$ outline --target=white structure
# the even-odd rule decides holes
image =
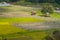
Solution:
[[[57,8],[53,11],[56,12],[60,12],[60,8]]]
[[[60,10],[54,10],[54,12],[60,12]]]
[[[3,2],[1,4],[0,2],[0,6],[11,6],[9,3]]]

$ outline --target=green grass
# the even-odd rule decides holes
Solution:
[[[60,18],[60,13],[55,13],[51,14],[51,17],[54,18]]]
[[[0,39],[5,38],[8,40],[12,39],[11,40],[17,39],[18,40],[18,39],[21,40],[31,40],[29,39],[34,40],[41,40],[47,36],[46,32],[41,30],[42,31],[38,31],[32,30],[31,31],[24,29],[20,28],[11,26],[12,25],[0,25]]]
[[[13,32],[8,34],[0,35],[0,37],[6,38],[7,40],[11,39],[15,40],[13,39],[25,40],[42,40],[47,36],[46,32],[41,30],[39,31],[32,31],[34,30],[31,31],[26,30],[22,31],[18,32],[20,31],[16,32],[14,32],[13,34]]]
[[[21,30],[20,29],[15,27],[13,27],[10,25],[17,22],[22,23],[29,23],[40,22],[44,22],[44,20],[42,20],[34,18],[27,18],[29,17],[25,18],[24,17],[20,18],[0,18],[0,34],[4,34],[13,32],[17,32]]]
[[[44,40],[46,36],[51,34],[52,32],[56,30],[60,30],[60,29],[52,29],[40,30],[28,30],[16,27],[14,27],[10,25],[7,23],[3,25],[0,24],[0,40],[2,37],[7,39],[8,40],[15,40],[13,39],[19,40],[17,39],[22,40]]]
[[[10,25],[5,25],[7,24],[3,25],[0,24],[0,39],[5,38],[8,40],[12,39],[12,40],[16,39],[19,40],[17,39],[22,40],[31,40],[29,39],[34,40],[41,40],[47,36],[46,32],[41,30],[42,31],[37,31],[31,30],[31,31],[23,29],[16,27],[14,27]]]
[[[25,12],[31,12],[33,10],[38,10],[36,8],[23,6],[13,5],[8,7],[6,6],[0,7],[2,10],[0,10],[0,12],[22,12],[20,11]]]
[[[11,21],[13,23],[17,22],[24,23],[37,22],[44,22],[45,20],[35,18],[23,17],[21,18],[0,18],[0,39],[2,39],[2,37],[7,39],[8,40],[12,39],[12,40],[16,39],[23,40],[30,40],[28,39],[35,40],[41,40],[47,36],[46,32],[42,31],[32,31],[34,30],[31,31],[23,29],[16,27],[11,26]]]
[[[58,18],[59,20],[60,16],[60,13],[51,13],[50,16],[50,18]],[[39,10],[37,10],[37,14],[39,15],[43,15],[43,13]]]
[[[7,7],[3,6],[5,7],[0,7],[2,10],[0,10],[0,12],[5,12],[3,13],[8,12],[19,12],[28,13],[26,12],[31,13],[32,9],[33,10],[37,12],[37,15],[43,15],[41,11],[42,10],[36,9],[38,8],[31,7],[21,6],[13,5],[9,7]],[[60,18],[60,13],[53,13],[52,15],[51,13],[51,18]]]
[[[49,29],[45,31],[45,30],[39,30],[37,31],[37,30],[31,30],[30,32],[29,30],[25,30],[25,29],[17,28],[17,27],[11,26],[11,23],[13,24],[13,23],[19,22],[19,23],[34,23],[34,22],[45,22],[45,20],[39,19],[38,18],[31,18],[31,17],[21,17],[21,18],[2,18],[0,17],[0,37],[2,37],[2,36],[6,38],[9,40],[10,39],[14,40],[14,39],[19,39],[19,40],[28,40],[31,39],[31,40],[43,40],[50,32],[52,33],[53,31],[57,29],[52,29],[50,30]],[[11,7],[2,7],[2,8],[6,8],[2,10],[3,13],[6,10],[6,12],[18,12],[21,11],[24,12],[25,11],[27,12],[27,11],[30,12],[32,10],[32,8],[30,8],[28,9],[28,7],[26,8],[22,6],[11,6]],[[54,13],[54,14],[51,14],[51,18],[60,18],[60,14]],[[33,9],[37,11],[38,15],[42,15],[42,13],[40,12],[40,10]],[[8,11],[7,10],[8,9]],[[48,32],[46,33],[46,32]],[[1,10],[0,10],[1,11]],[[48,34],[47,33],[48,33]]]
[[[2,35],[12,33],[18,32],[22,32],[23,30],[19,28],[8,25],[0,25],[0,35]]]
[[[28,30],[22,31],[18,32],[20,31],[14,33],[10,33],[5,35],[0,35],[0,37],[7,38],[5,39],[10,40],[11,39],[12,40],[16,39],[16,40],[20,39],[18,40],[44,40],[46,36],[51,35],[52,32],[53,34],[53,31],[58,30],[60,29],[47,29],[45,30]]]
[[[0,18],[0,27],[1,29],[0,29],[0,33],[2,33],[3,34],[3,31],[4,33],[6,32],[7,33],[7,32],[11,32],[13,29],[15,31],[17,30],[18,32],[19,30],[17,30],[17,28],[14,27],[10,27],[11,23],[19,22],[19,23],[30,23],[30,22],[43,22],[44,20],[36,19],[36,18],[28,18],[28,17],[27,18]],[[6,31],[4,32],[4,31]],[[2,26],[1,26],[2,25]],[[6,30],[5,30],[6,29]],[[16,30],[15,29],[16,29]],[[10,30],[11,30],[11,31]]]
[[[13,22],[11,23],[16,22],[24,23],[28,23],[39,22],[44,22],[45,20],[40,19],[36,18],[26,17],[23,17],[19,18],[0,18],[0,22]]]
[[[38,31],[40,32],[36,31],[26,31],[28,32],[24,32],[20,33],[22,32],[14,34],[10,34],[9,36],[7,34],[6,37],[8,37],[7,39],[12,39],[14,37],[17,39],[24,40],[28,40],[26,39],[31,40],[41,40],[47,36],[47,34],[43,31]],[[11,38],[11,37],[12,37],[12,38]]]

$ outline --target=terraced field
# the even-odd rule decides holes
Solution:
[[[0,11],[1,15],[0,13],[0,39],[3,40],[5,39],[10,40],[44,40],[44,39],[49,33],[46,33],[49,31],[50,32],[49,30],[46,29],[52,29],[55,30],[56,27],[56,29],[60,28],[60,21],[59,17],[60,19],[60,14],[55,13],[51,14],[51,17],[48,17],[38,16],[43,14],[41,13],[39,8],[31,7],[27,7],[23,6],[11,5],[13,6],[5,7],[0,7],[1,10]],[[31,11],[35,11],[38,13],[35,15],[31,15]],[[48,30],[46,31],[44,30]]]

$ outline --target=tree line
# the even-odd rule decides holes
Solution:
[[[38,3],[47,3],[45,2],[50,3],[56,3],[60,4],[60,0],[0,0],[0,2],[6,1],[7,2],[12,2],[23,1],[27,2]]]

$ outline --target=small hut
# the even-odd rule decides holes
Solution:
[[[31,14],[31,15],[35,15],[36,13],[36,11],[32,11]]]

